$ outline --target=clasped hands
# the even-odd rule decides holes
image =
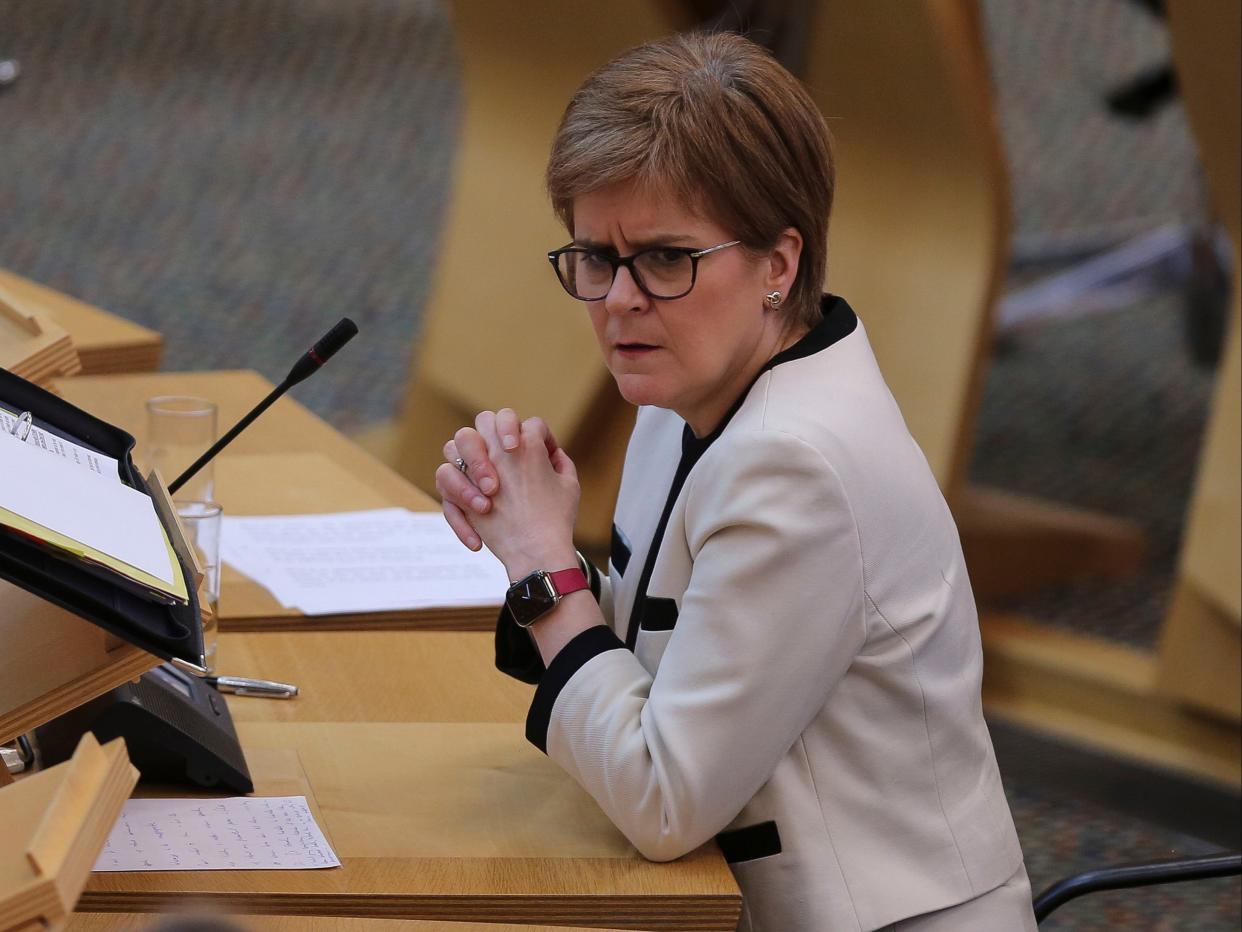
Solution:
[[[436,469],[436,484],[446,521],[465,546],[477,552],[484,543],[504,565],[511,581],[540,569],[552,571],[574,566],[576,558],[572,540],[580,494],[576,468],[542,419],[534,417],[521,421],[511,408],[482,412],[476,417],[474,427],[462,427],[442,448],[446,461]],[[467,465],[464,472],[454,464],[459,457]]]

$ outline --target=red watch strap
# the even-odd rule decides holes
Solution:
[[[586,576],[580,568],[576,566],[571,568],[550,572],[547,575],[560,597],[576,591],[589,588],[589,583]]]

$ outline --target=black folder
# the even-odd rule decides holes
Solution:
[[[55,553],[7,527],[0,524],[0,577],[77,615],[132,644],[192,672],[205,676],[201,620],[193,570],[178,553],[178,568],[186,582],[189,604],[169,604],[152,596],[144,595],[76,564],[71,556]],[[29,412],[34,426],[118,461],[119,479],[129,486],[150,496],[150,490],[133,463],[134,438],[128,433],[93,416],[40,387],[0,367],[0,405],[18,414]],[[171,540],[177,533],[156,510]]]

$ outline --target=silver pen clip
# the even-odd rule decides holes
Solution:
[[[299,694],[299,689],[296,685],[252,678],[228,676],[207,677],[207,682],[217,688],[220,692],[243,696],[279,699],[293,699]]]

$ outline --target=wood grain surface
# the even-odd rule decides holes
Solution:
[[[83,374],[97,374],[109,372],[133,372],[157,369],[162,354],[163,340],[159,333],[6,270],[0,269],[0,287],[7,289],[41,314],[45,314],[68,331],[80,358]]]
[[[127,913],[75,913],[64,927],[64,932],[175,932],[177,920],[215,919],[228,924],[221,926],[218,932],[366,932],[610,932],[605,930],[582,927],[501,924],[423,920],[403,920],[242,915],[221,916],[209,910],[188,910],[166,915]]]

